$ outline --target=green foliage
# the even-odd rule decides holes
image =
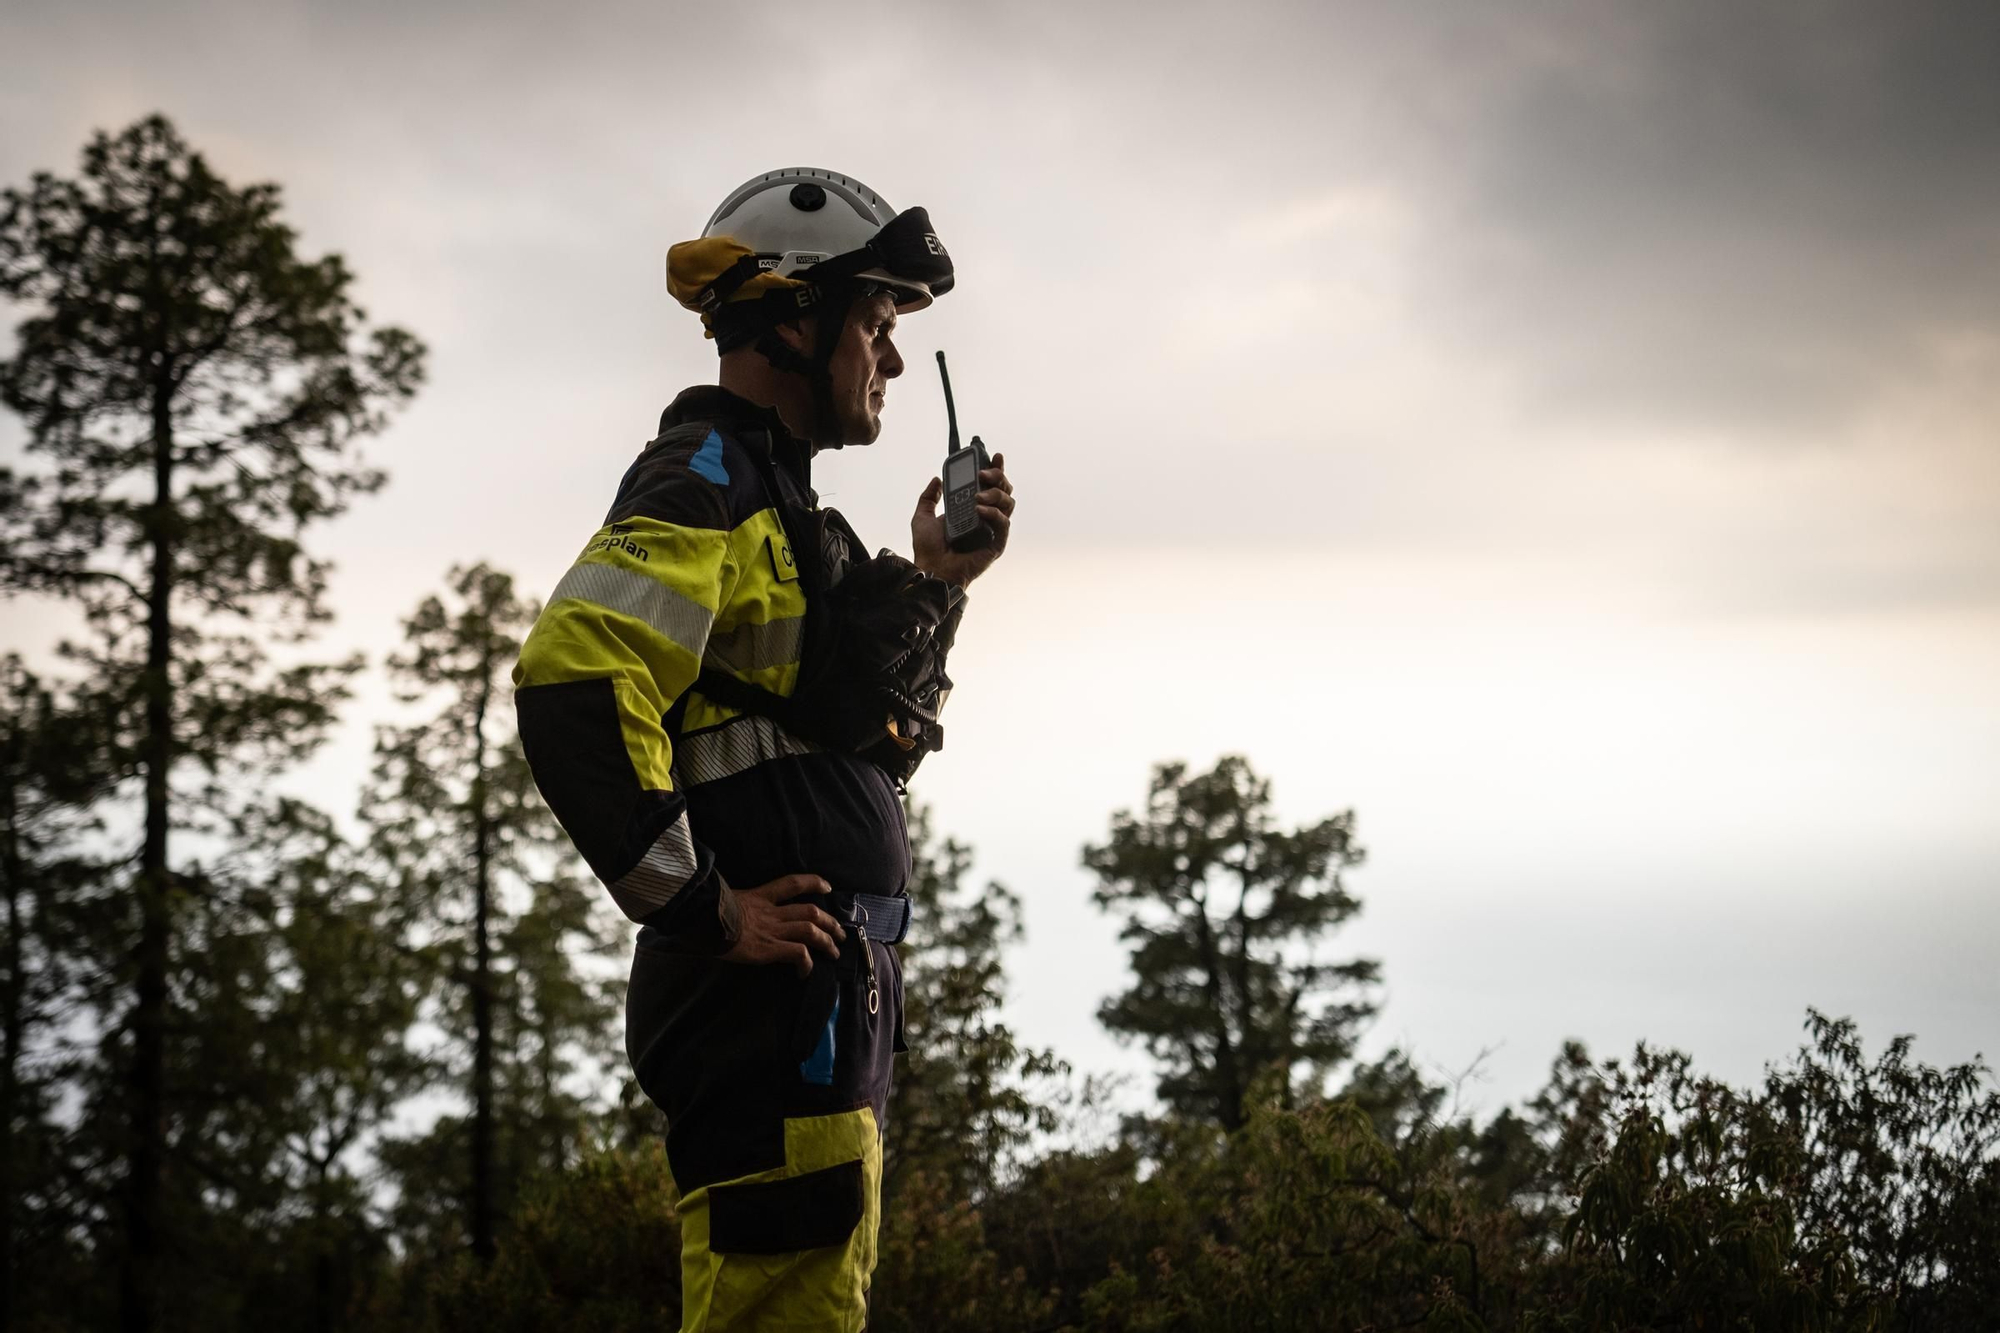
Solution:
[[[327,1302],[337,1310],[371,1281],[389,1253],[366,1177],[369,1139],[424,1079],[424,1065],[408,1044],[423,985],[422,969],[399,946],[383,904],[357,869],[358,857],[322,813],[295,801],[275,798],[237,812],[225,854],[187,872],[195,891],[180,916],[170,963],[175,1008],[166,1055],[174,1113],[163,1218],[176,1259],[175,1300],[159,1320],[168,1329],[215,1321],[257,1322]],[[109,1109],[122,1094],[127,1032],[113,1031],[70,1070],[69,1088],[82,1098],[84,1114],[67,1141],[101,1200],[115,1188],[119,1118]],[[99,1224],[93,1243],[100,1254],[116,1255],[121,1243],[114,1213]]]
[[[379,487],[381,473],[349,465],[349,441],[385,425],[385,408],[410,397],[422,377],[423,348],[403,329],[361,330],[365,315],[346,296],[352,277],[338,255],[305,261],[294,254],[295,233],[279,220],[276,185],[229,186],[156,115],[113,137],[98,133],[84,151],[81,180],[38,174],[28,189],[0,193],[0,293],[41,310],[16,327],[17,355],[0,366],[0,401],[26,418],[32,449],[58,464],[52,475],[6,478],[21,541],[8,555],[9,582],[67,594],[103,578],[117,555],[139,552],[160,534],[170,539],[187,596],[212,611],[268,617],[280,605],[311,614],[325,566],[305,559],[295,534],[304,524],[341,513],[350,497]],[[113,484],[129,476],[150,482],[164,465],[186,489],[166,497]]]
[[[1016,1185],[986,1207],[987,1231],[1001,1262],[1025,1271],[1030,1285],[1056,1301],[1056,1323],[1063,1328],[1102,1321],[1092,1310],[1104,1300],[1107,1281],[1114,1289],[1130,1274],[1151,1269],[1154,1255],[1189,1253],[1205,1234],[1210,1199],[1190,1192],[1184,1185],[1221,1151],[1222,1138],[1210,1124],[1166,1121],[1152,1126],[1155,1160],[1179,1162],[1188,1169],[1185,1178],[1158,1171],[1142,1174],[1147,1155],[1130,1143],[1118,1142],[1096,1150],[1058,1150],[1026,1165]]]
[[[267,669],[265,645],[323,622],[326,565],[305,553],[300,531],[381,486],[383,474],[356,461],[353,442],[385,425],[387,409],[410,398],[423,376],[423,347],[401,328],[364,329],[365,314],[347,298],[351,276],[338,256],[299,259],[273,184],[231,187],[158,116],[89,143],[77,181],[38,173],[29,188],[0,194],[0,292],[36,311],[16,326],[17,354],[0,365],[0,399],[29,426],[28,451],[51,465],[30,474],[0,468],[0,581],[7,587],[77,600],[90,618],[93,645],[69,648],[124,731],[127,766],[148,762],[140,736],[159,727],[140,702],[168,703],[170,762],[186,757],[211,779],[232,765],[270,774],[298,760],[324,729],[356,663]],[[184,612],[254,624],[254,633],[230,633]],[[223,795],[212,783],[191,794]]]
[[[1399,1153],[1378,1136],[1368,1116],[1351,1102],[1317,1102],[1296,1111],[1265,1104],[1216,1156],[1164,1161],[1155,1185],[1200,1201],[1209,1224],[1177,1245],[1156,1247],[1141,1270],[1114,1273],[1085,1298],[1090,1327],[1132,1333],[1248,1327],[1282,1330],[1380,1327],[1481,1328],[1478,1209],[1454,1187],[1450,1159]]]
[[[270,802],[266,783],[319,744],[359,663],[271,665],[268,643],[299,640],[324,618],[325,565],[305,553],[301,532],[382,483],[352,450],[422,378],[423,348],[401,329],[366,329],[339,258],[299,259],[272,185],[230,186],[157,115],[87,145],[77,180],[43,175],[0,196],[0,293],[28,308],[0,374],[0,401],[23,417],[36,470],[0,469],[0,586],[75,601],[89,635],[60,649],[78,673],[67,692],[90,737],[98,784],[89,801],[113,843],[142,828],[136,854],[111,859],[66,899],[70,1030],[89,1036],[64,1074],[81,1110],[76,1132],[64,1136],[65,1172],[83,1206],[75,1235],[118,1264],[125,1326],[202,1322],[240,1301],[242,1232],[276,1228],[288,1150],[264,1110],[293,1080],[274,1002],[295,978],[276,939],[297,895],[271,891],[269,857],[237,855],[244,827],[292,822],[298,811]],[[180,1300],[163,1300],[170,1271]]]
[[[893,1198],[907,1173],[926,1172],[958,1198],[981,1198],[1003,1180],[1008,1165],[1036,1136],[1056,1130],[1058,1111],[1032,1094],[1066,1074],[1066,1067],[1049,1052],[1023,1049],[997,1013],[1004,996],[1003,949],[1022,938],[1020,899],[995,882],[976,892],[963,883],[971,861],[971,849],[950,838],[935,842],[928,810],[913,804],[909,807],[913,869],[909,889],[915,916],[903,950],[906,1055],[898,1064],[889,1108],[884,1193]]]
[[[1631,1065],[1607,1064],[1586,1116],[1601,1147],[1576,1180],[1577,1202],[1566,1228],[1570,1252],[1549,1276],[1557,1301],[1545,1327],[1676,1326],[1802,1330],[1969,1329],[1987,1326],[2000,1277],[2000,1173],[2000,1099],[1983,1064],[1938,1069],[1911,1062],[1909,1038],[1897,1038],[1873,1065],[1865,1060],[1852,1023],[1809,1015],[1810,1041],[1788,1065],[1771,1068],[1760,1091],[1737,1090],[1695,1073],[1685,1055],[1640,1048]]]
[[[432,1071],[410,1039],[427,983],[423,964],[402,945],[395,906],[367,876],[360,856],[339,837],[323,814],[280,800],[272,823],[242,827],[236,846],[258,849],[269,865],[253,877],[270,887],[274,910],[249,924],[244,936],[250,951],[269,958],[275,974],[264,990],[255,1049],[265,1051],[273,1081],[246,1099],[258,1108],[253,1129],[272,1163],[270,1224],[286,1241],[275,1248],[287,1260],[267,1286],[265,1308],[275,1314],[304,1303],[338,1312],[358,1301],[388,1257],[389,1242],[377,1218],[364,1160],[376,1137],[402,1104],[425,1087]]]
[[[987,1241],[981,1205],[1005,1186],[1035,1138],[1059,1127],[1059,1108],[1034,1094],[1049,1090],[1068,1070],[1048,1052],[1023,1049],[997,1013],[1004,995],[1003,950],[1022,936],[1020,899],[996,883],[975,891],[965,884],[972,850],[952,838],[935,839],[929,810],[912,803],[908,811],[914,869],[909,888],[916,915],[902,952],[907,1053],[898,1063],[889,1106],[880,1256],[871,1305],[874,1328],[920,1330],[945,1327],[1034,1328],[1045,1314],[1048,1303],[1028,1289],[1023,1271],[1003,1269]]]
[[[673,1208],[677,1199],[661,1143],[634,1150],[593,1151],[559,1172],[543,1177],[523,1195],[490,1266],[461,1253],[439,1269],[410,1269],[411,1290],[387,1300],[368,1323],[438,1333],[654,1333],[677,1327],[680,1314],[679,1231]]]
[[[1100,877],[1094,897],[1100,907],[1126,913],[1121,938],[1131,942],[1134,985],[1102,1007],[1099,1018],[1111,1031],[1139,1038],[1162,1068],[1157,1095],[1178,1113],[1208,1117],[1229,1130],[1241,1127],[1251,1086],[1275,1071],[1288,1105],[1296,1089],[1311,1097],[1328,1070],[1350,1056],[1358,1026],[1374,1009],[1360,994],[1379,974],[1373,961],[1326,962],[1316,952],[1324,937],[1360,909],[1343,887],[1339,872],[1362,861],[1350,811],[1293,831],[1280,830],[1272,820],[1269,787],[1240,756],[1225,756],[1210,773],[1190,776],[1184,763],[1156,767],[1143,813],[1116,813],[1107,843],[1084,848],[1083,863]]]
[[[398,904],[408,940],[430,965],[434,999],[423,1016],[442,1035],[432,1048],[439,1076],[462,1092],[471,1114],[441,1116],[420,1137],[381,1144],[382,1163],[398,1185],[397,1221],[407,1243],[443,1254],[468,1238],[477,1250],[491,1250],[493,1226],[525,1184],[574,1162],[602,1099],[575,1086],[578,1071],[604,1078],[616,1065],[621,997],[605,960],[619,939],[594,884],[575,874],[568,842],[537,793],[505,702],[508,673],[539,608],[515,594],[511,576],[479,564],[451,571],[449,594],[425,598],[405,623],[405,649],[388,662],[402,701],[436,710],[412,724],[379,728],[374,777],[360,814],[371,828],[378,876]]]
[[[887,1201],[878,1242],[878,1261],[871,1298],[871,1327],[884,1333],[916,1333],[943,1328],[1021,1331],[1044,1328],[1054,1306],[1054,1298],[1036,1289],[1025,1267],[1005,1265],[988,1239],[982,1208],[960,1193],[946,1177],[913,1167],[906,1171],[892,1200]]]
[[[84,969],[70,905],[80,888],[103,876],[105,868],[82,847],[99,829],[89,806],[98,789],[99,734],[11,653],[0,661],[0,901],[0,1062],[0,1263],[0,1327],[52,1327],[60,1310],[50,1298],[66,1284],[87,1280],[88,1263],[73,1239],[92,1219],[91,1203],[68,1180],[70,1163],[58,1112],[73,1055],[66,1020]]]

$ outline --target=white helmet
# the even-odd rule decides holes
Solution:
[[[897,216],[895,210],[875,191],[848,176],[813,168],[788,168],[759,175],[734,189],[715,210],[703,229],[703,238],[728,236],[756,253],[760,269],[786,278],[834,257],[860,250]],[[892,289],[900,312],[919,310],[931,304],[934,294],[928,282],[894,273],[878,265],[852,274]]]
[[[953,266],[922,207],[896,212],[877,193],[850,177],[810,167],[767,172],[734,189],[712,214],[700,238],[671,246],[667,258],[668,289],[683,306],[700,313],[721,351],[758,339],[776,324],[795,319],[829,300],[844,305],[860,288],[873,287],[890,292],[900,313],[923,309],[953,286]]]

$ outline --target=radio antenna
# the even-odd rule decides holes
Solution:
[[[955,453],[960,449],[958,430],[952,393],[944,352],[940,349],[935,353],[941,376],[948,417],[948,452]]]

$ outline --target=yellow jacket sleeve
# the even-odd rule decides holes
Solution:
[[[685,801],[671,778],[672,743],[662,719],[698,675],[711,628],[740,576],[730,542],[726,474],[713,461],[721,442],[677,439],[671,434],[653,443],[628,473],[611,513],[555,588],[524,644],[514,675],[516,707],[524,748],[538,787],[577,848],[627,916],[699,942],[703,951],[718,947],[713,859],[689,829]]]

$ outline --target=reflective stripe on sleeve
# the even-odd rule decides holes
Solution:
[[[823,748],[790,734],[771,719],[758,714],[745,714],[716,729],[680,737],[674,749],[673,768],[677,787],[684,788],[737,774],[769,759],[817,752]]]
[[[714,613],[691,598],[646,575],[608,565],[582,561],[572,566],[550,596],[550,605],[568,598],[583,601],[638,619],[670,641],[699,657],[703,651]]]
[[[730,630],[709,635],[704,660],[706,664],[737,673],[744,673],[799,661],[803,634],[804,616],[759,623],[739,625]]]
[[[687,819],[685,811],[665,829],[635,867],[609,886],[614,901],[625,915],[639,921],[668,902],[684,887],[697,868],[697,860]]]

